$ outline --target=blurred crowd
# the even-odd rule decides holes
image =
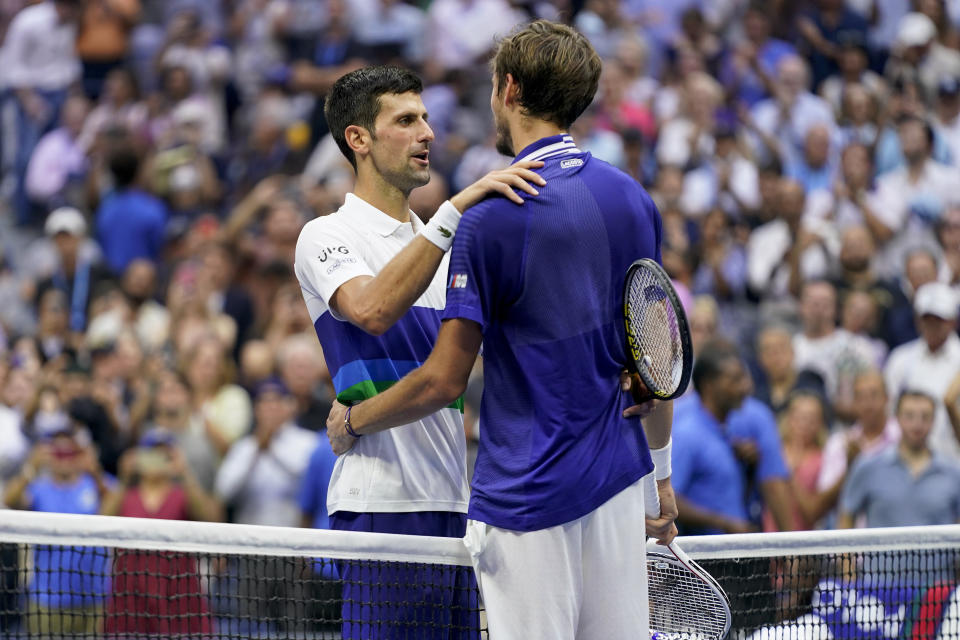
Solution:
[[[329,134],[322,113],[324,93],[340,74],[370,63],[399,63],[421,73],[432,128],[432,181],[412,194],[411,209],[427,219],[450,194],[510,161],[494,149],[487,56],[497,36],[536,16],[569,22],[585,33],[605,60],[598,96],[571,131],[579,147],[621,168],[647,187],[663,215],[663,261],[688,309],[699,370],[688,396],[678,401],[675,440],[675,482],[686,532],[927,523],[935,510],[945,522],[960,520],[960,339],[956,334],[960,284],[960,2],[950,0],[47,0],[1,0],[0,17],[0,481],[6,506],[19,509],[325,527],[325,486],[335,460],[322,433],[334,390],[291,267],[298,234],[305,221],[338,209],[354,175]],[[907,471],[897,497],[937,490],[940,503],[889,514],[880,506],[890,493],[856,472],[873,456]],[[480,373],[467,396],[466,435],[475,442]]]

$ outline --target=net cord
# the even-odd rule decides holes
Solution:
[[[374,560],[471,566],[470,557],[461,539],[259,526],[0,510],[0,543],[44,544],[85,547],[104,547],[220,554],[292,556],[352,560]],[[676,541],[693,560],[796,555],[817,555],[829,553],[895,551],[905,549],[960,548],[960,524],[900,528],[680,537]],[[647,548],[669,553],[651,541]]]
[[[42,544],[84,547],[101,547],[217,554],[288,556],[350,560],[375,560],[399,562],[471,566],[470,556],[460,539],[231,524],[0,510],[0,543]]]

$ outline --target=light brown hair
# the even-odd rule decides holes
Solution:
[[[591,103],[597,90],[602,64],[599,56],[584,36],[568,26],[538,19],[499,42],[491,65],[499,91],[505,86],[507,73],[512,76],[519,89],[518,100],[524,114],[551,122],[563,128],[568,128]]]

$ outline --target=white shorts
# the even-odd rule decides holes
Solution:
[[[469,520],[464,542],[471,555],[486,610],[491,640],[634,640],[648,638],[648,603],[645,554],[645,523],[642,480],[622,491],[592,512],[575,521],[537,531],[521,532],[495,527],[479,521]]]

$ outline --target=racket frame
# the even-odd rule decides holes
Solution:
[[[693,354],[688,321],[683,307],[668,275],[656,261],[648,258],[642,258],[632,263],[627,272],[624,288],[624,304],[623,313],[626,336],[627,366],[629,373],[637,373],[655,399],[668,400],[678,397],[686,391],[692,374]],[[641,269],[645,269],[651,272],[664,292],[667,300],[672,307],[677,318],[677,327],[683,352],[682,361],[681,377],[677,387],[671,394],[659,389],[643,361],[646,356],[640,352],[640,339],[632,330],[630,319],[630,288],[634,273]]]

